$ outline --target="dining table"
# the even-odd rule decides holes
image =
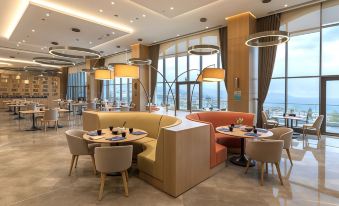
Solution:
[[[32,116],[32,124],[31,128],[24,130],[27,131],[34,131],[41,130],[40,128],[36,127],[35,120],[36,113],[37,114],[42,114],[46,111],[42,110],[28,110],[24,111],[20,111],[20,113],[25,114],[31,114]]]
[[[140,129],[134,128],[132,133],[130,133],[128,128],[124,129],[126,133],[126,137],[122,137],[122,135],[120,134],[112,134],[111,130],[107,128],[108,129],[102,129],[102,134],[98,135],[96,130],[94,131],[90,131],[84,134],[83,137],[86,140],[93,143],[99,143],[103,145],[112,145],[110,144],[119,145],[117,144],[132,142],[143,138],[147,136],[149,134],[145,131]]]
[[[273,116],[273,118],[280,119],[284,119],[285,121],[285,126],[289,128],[293,129],[294,133],[293,131],[293,139],[295,139],[301,134],[294,131],[294,130],[298,123],[298,121],[301,121],[305,119],[306,118],[304,118],[300,116],[296,116],[284,115],[282,116]],[[294,125],[295,122],[295,127]]]
[[[74,109],[74,107],[77,107],[78,108],[78,112],[77,115],[82,115],[82,108],[88,105],[87,104],[86,102],[80,102],[78,103],[73,103],[72,106],[73,106],[73,111],[77,111]]]
[[[239,166],[246,167],[249,160],[248,159],[245,154],[245,139],[251,138],[258,139],[265,138],[273,136],[272,132],[268,130],[260,128],[256,128],[257,132],[257,134],[256,134],[252,131],[246,131],[245,128],[250,128],[250,126],[239,125],[235,125],[232,132],[231,130],[230,132],[229,125],[226,126],[221,126],[216,128],[216,131],[220,133],[228,135],[240,139],[241,143],[240,151],[240,155],[236,155],[230,158],[230,161],[234,164]],[[249,165],[251,167],[255,166],[255,162],[251,161]]]

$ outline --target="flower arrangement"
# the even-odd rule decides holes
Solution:
[[[241,125],[243,123],[244,119],[242,118],[238,118],[236,121],[237,126],[238,125]]]

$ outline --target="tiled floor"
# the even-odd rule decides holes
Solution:
[[[259,186],[258,179],[258,172],[257,168],[251,168],[248,174],[244,175],[244,169],[230,164],[217,174],[177,198],[173,198],[154,188],[137,177],[137,171],[133,169],[129,184],[129,198],[124,197],[121,177],[110,177],[106,182],[103,200],[98,202],[99,177],[93,175],[90,157],[80,157],[78,167],[69,178],[68,171],[71,157],[69,153],[64,133],[68,128],[80,127],[80,117],[72,117],[70,122],[64,120],[60,122],[67,127],[58,130],[49,129],[45,134],[43,131],[31,132],[22,131],[31,125],[28,120],[21,120],[20,128],[17,120],[13,120],[13,116],[1,109],[0,114],[0,205],[42,205],[46,206],[61,205],[124,205],[192,205],[196,206],[201,205],[249,205],[253,206],[258,205],[262,206],[267,205],[339,205],[339,139],[324,136],[319,142],[312,136],[305,144],[300,140],[293,140],[292,156],[295,164],[292,168],[284,153],[281,165],[285,186],[280,185],[275,170],[273,175],[270,167],[269,174],[265,176],[265,186]]]

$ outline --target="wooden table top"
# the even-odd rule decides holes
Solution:
[[[11,107],[25,107],[27,105],[22,105],[11,104],[7,106]]]
[[[102,132],[103,134],[100,136],[91,136],[87,134],[87,133],[83,135],[83,138],[88,141],[98,143],[119,143],[135,141],[143,138],[147,136],[149,134],[145,131],[140,129],[134,129],[133,132],[143,132],[146,134],[136,135],[130,134],[127,127],[126,132],[126,138],[122,140],[112,141],[113,140],[108,140],[106,139],[118,136],[122,136],[119,134],[120,135],[115,135],[108,129],[103,129]]]
[[[43,109],[45,110],[40,111],[42,110],[32,110],[20,111],[20,113],[24,114],[43,113],[49,109]],[[59,113],[60,112],[69,112],[69,110],[65,109],[57,109]]]
[[[254,138],[257,136],[252,136],[246,135],[246,133],[250,133],[255,134],[252,132],[247,132],[243,130],[244,127],[237,128],[233,128],[233,131],[231,132],[229,131],[224,131],[222,130],[226,128],[228,130],[228,126],[220,126],[222,127],[217,127],[216,130],[217,132],[225,134],[236,137],[243,138]],[[273,136],[273,133],[271,131],[259,128],[257,129],[260,130],[264,130],[268,132],[262,132],[258,131],[257,134],[258,134],[258,138],[264,138]]]
[[[296,120],[303,120],[304,118],[296,116],[297,117],[291,116],[273,116],[273,118],[287,119]]]

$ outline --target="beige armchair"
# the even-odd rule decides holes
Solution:
[[[71,167],[70,165],[69,175],[70,177],[72,170],[73,166],[73,164],[75,169],[77,167],[78,159],[80,155],[87,155],[91,156],[93,167],[94,174],[96,174],[96,169],[94,155],[94,148],[100,146],[100,144],[88,144],[88,142],[82,138],[82,135],[86,132],[82,130],[78,130],[74,129],[75,130],[69,130],[65,132],[70,152],[72,154]],[[74,163],[75,161],[75,166]]]
[[[128,196],[128,174],[127,169],[131,167],[132,162],[132,158],[133,146],[128,144],[127,146],[123,146],[105,147],[95,148],[95,155],[94,153],[96,165],[98,171],[101,172],[100,188],[99,195],[99,200],[103,199],[102,198],[105,181],[106,175],[110,173],[119,172],[121,173],[123,181],[125,193],[125,196]]]
[[[44,130],[46,133],[47,124],[49,125],[50,122],[54,122],[55,124],[55,128],[57,132],[58,130],[58,110],[54,109],[49,109],[51,110],[46,110],[42,119],[41,118],[41,123],[44,124]]]
[[[284,141],[280,140],[267,140],[263,141],[259,140],[252,140],[248,139],[246,143],[246,154],[249,158],[249,160],[246,168],[245,173],[246,174],[249,168],[249,164],[251,160],[255,160],[261,162],[261,185],[263,185],[263,177],[264,173],[265,163],[274,163],[276,167],[281,184],[282,185],[284,184],[283,183],[281,175],[279,162],[280,162],[283,147]]]
[[[267,129],[272,128],[278,127],[279,123],[278,122],[274,120],[270,120],[268,116],[265,111],[262,111],[261,113],[262,115],[263,127]]]
[[[268,138],[266,139],[282,140],[284,141],[284,145],[283,149],[287,150],[286,151],[291,164],[292,166],[293,164],[290,152],[291,145],[293,133],[293,129],[284,127],[279,127],[281,128],[274,128],[269,131],[273,132],[273,137]]]
[[[321,138],[321,127],[324,117],[324,115],[319,115],[313,124],[304,124],[302,128],[303,130],[303,139],[305,138],[306,134],[310,131],[315,131],[319,141]]]

